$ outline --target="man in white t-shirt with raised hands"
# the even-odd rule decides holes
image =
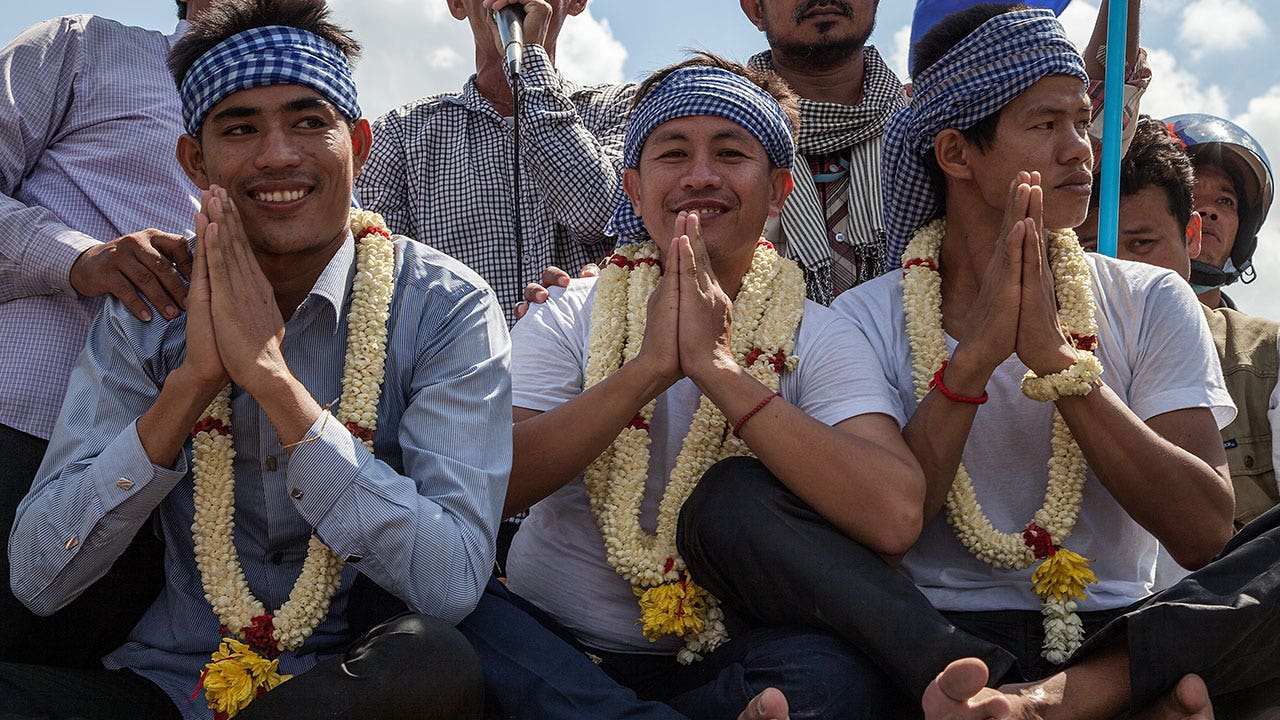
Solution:
[[[1084,65],[1051,13],[1003,6],[982,7],[949,17],[917,45],[913,103],[888,124],[884,166],[886,217],[904,271],[883,276],[840,296],[832,307],[864,331],[910,418],[903,433],[926,474],[925,529],[900,566],[933,606],[966,633],[1000,644],[1015,660],[989,663],[993,682],[1036,682],[1004,693],[984,689],[988,667],[938,650],[936,632],[918,629],[929,608],[908,598],[867,620],[834,600],[880,592],[882,587],[845,570],[846,547],[815,540],[802,558],[777,553],[753,560],[768,572],[753,581],[817,586],[813,602],[793,602],[791,612],[741,591],[716,565],[738,561],[732,547],[766,548],[754,538],[809,531],[743,509],[769,501],[704,482],[685,507],[683,552],[694,575],[731,605],[744,600],[757,618],[822,626],[865,648],[868,637],[892,637],[898,652],[868,654],[894,675],[941,674],[921,692],[928,718],[1108,718],[1142,708],[1164,718],[1211,717],[1209,698],[1264,688],[1277,673],[1277,515],[1211,564],[1232,533],[1232,496],[1218,429],[1234,413],[1197,300],[1180,278],[1155,268],[1082,254],[1071,231],[1087,214],[1092,169]],[[1204,568],[1185,582],[1150,599],[1159,542],[1186,568]],[[719,505],[738,513],[736,532],[711,536]],[[1082,639],[1113,621],[1079,653]]]
[[[889,693],[879,672],[846,643],[818,630],[736,626],[687,574],[675,546],[675,525],[683,499],[714,462],[764,464],[790,489],[829,514],[852,536],[886,554],[905,552],[917,535],[924,479],[899,433],[900,408],[862,336],[827,309],[806,300],[802,272],[759,237],[767,217],[776,214],[792,186],[794,98],[780,79],[703,55],[651,77],[639,90],[625,145],[623,186],[627,194],[610,224],[621,244],[598,279],[576,280],[533,309],[513,330],[515,458],[505,513],[532,508],[508,555],[508,586],[492,583],[476,613],[461,625],[482,658],[489,699],[503,714],[537,718],[580,717],[587,706],[593,717],[733,717],[785,717],[782,691],[796,717],[879,718]]]

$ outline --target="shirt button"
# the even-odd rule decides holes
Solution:
[[[533,259],[530,254],[526,253],[523,257],[523,261],[527,264],[533,264]]]
[[[299,488],[293,488],[291,491],[291,496],[296,500],[302,500],[304,492]]]
[[[277,471],[277,458],[273,455],[268,455],[265,460],[265,464],[266,470],[273,472]]]
[[[1244,458],[1243,462],[1246,468],[1252,468],[1254,464],[1254,458],[1247,454]]]
[[[134,487],[134,483],[126,478],[121,478],[114,483],[119,489],[127,491],[132,489]]]
[[[271,562],[276,565],[280,565],[283,561],[283,557],[282,553],[277,551],[271,555]]]
[[[64,542],[64,547],[67,551],[71,550],[79,544],[79,540],[77,535],[73,534]]]

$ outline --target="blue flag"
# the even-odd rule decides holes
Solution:
[[[918,40],[941,19],[955,12],[963,10],[988,0],[917,0],[911,30],[908,64],[908,73],[914,62],[914,47]],[[1071,0],[1022,0],[1027,6],[1049,9],[1059,16]]]

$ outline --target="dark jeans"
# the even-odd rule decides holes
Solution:
[[[281,720],[327,718],[386,720],[476,720],[483,715],[483,678],[474,651],[454,627],[422,615],[405,615],[376,627],[349,647],[345,655],[331,657],[260,697],[236,717],[245,720]],[[0,663],[0,719],[83,718],[87,720],[168,720],[181,717],[176,707],[157,686],[127,670],[53,668]]]
[[[48,442],[0,424],[0,593],[0,662],[16,662],[47,666],[100,668],[100,658],[120,645],[163,586],[163,545],[149,525],[145,525],[108,573],[67,606],[51,617],[43,618],[28,611],[12,594],[9,581],[8,541],[18,505],[30,489]]]
[[[929,681],[950,661],[971,655],[985,659],[996,679],[1005,677],[1014,664],[1013,653],[962,631],[936,611],[908,580],[838,531],[789,492],[756,459],[736,458],[717,463],[703,478],[683,508],[677,544],[696,579],[730,605],[763,622],[802,624],[835,632],[863,650],[917,699]],[[1218,559],[1168,589],[1136,604],[1093,635],[1070,661],[1079,663],[1100,647],[1124,638],[1129,650],[1133,708],[1142,708],[1169,690],[1186,673],[1203,676],[1216,703],[1274,707],[1280,699],[1280,510],[1279,506],[1257,518],[1228,543]],[[975,633],[984,633],[979,624],[958,617]],[[786,595],[766,591],[779,586],[791,589]],[[1251,717],[1226,711],[1219,718]]]
[[[657,719],[700,718],[720,720],[738,716],[751,698],[770,685],[782,689],[788,698],[793,718],[885,718],[893,696],[887,682],[861,654],[834,636],[801,628],[773,627],[742,633],[701,661],[683,667],[672,656],[606,652],[581,646],[565,628],[496,581],[491,581],[476,611],[459,625],[480,656],[485,675],[489,717],[555,720],[577,718]]]

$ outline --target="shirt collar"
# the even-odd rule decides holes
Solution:
[[[173,33],[167,36],[168,42],[170,48],[188,32],[191,26],[190,22],[185,19],[180,19],[177,24]]]
[[[338,325],[337,319],[341,316],[355,272],[355,245],[353,235],[348,231],[345,239],[323,270],[303,303],[314,308],[321,302],[327,303],[333,310],[333,332],[337,333]]]

